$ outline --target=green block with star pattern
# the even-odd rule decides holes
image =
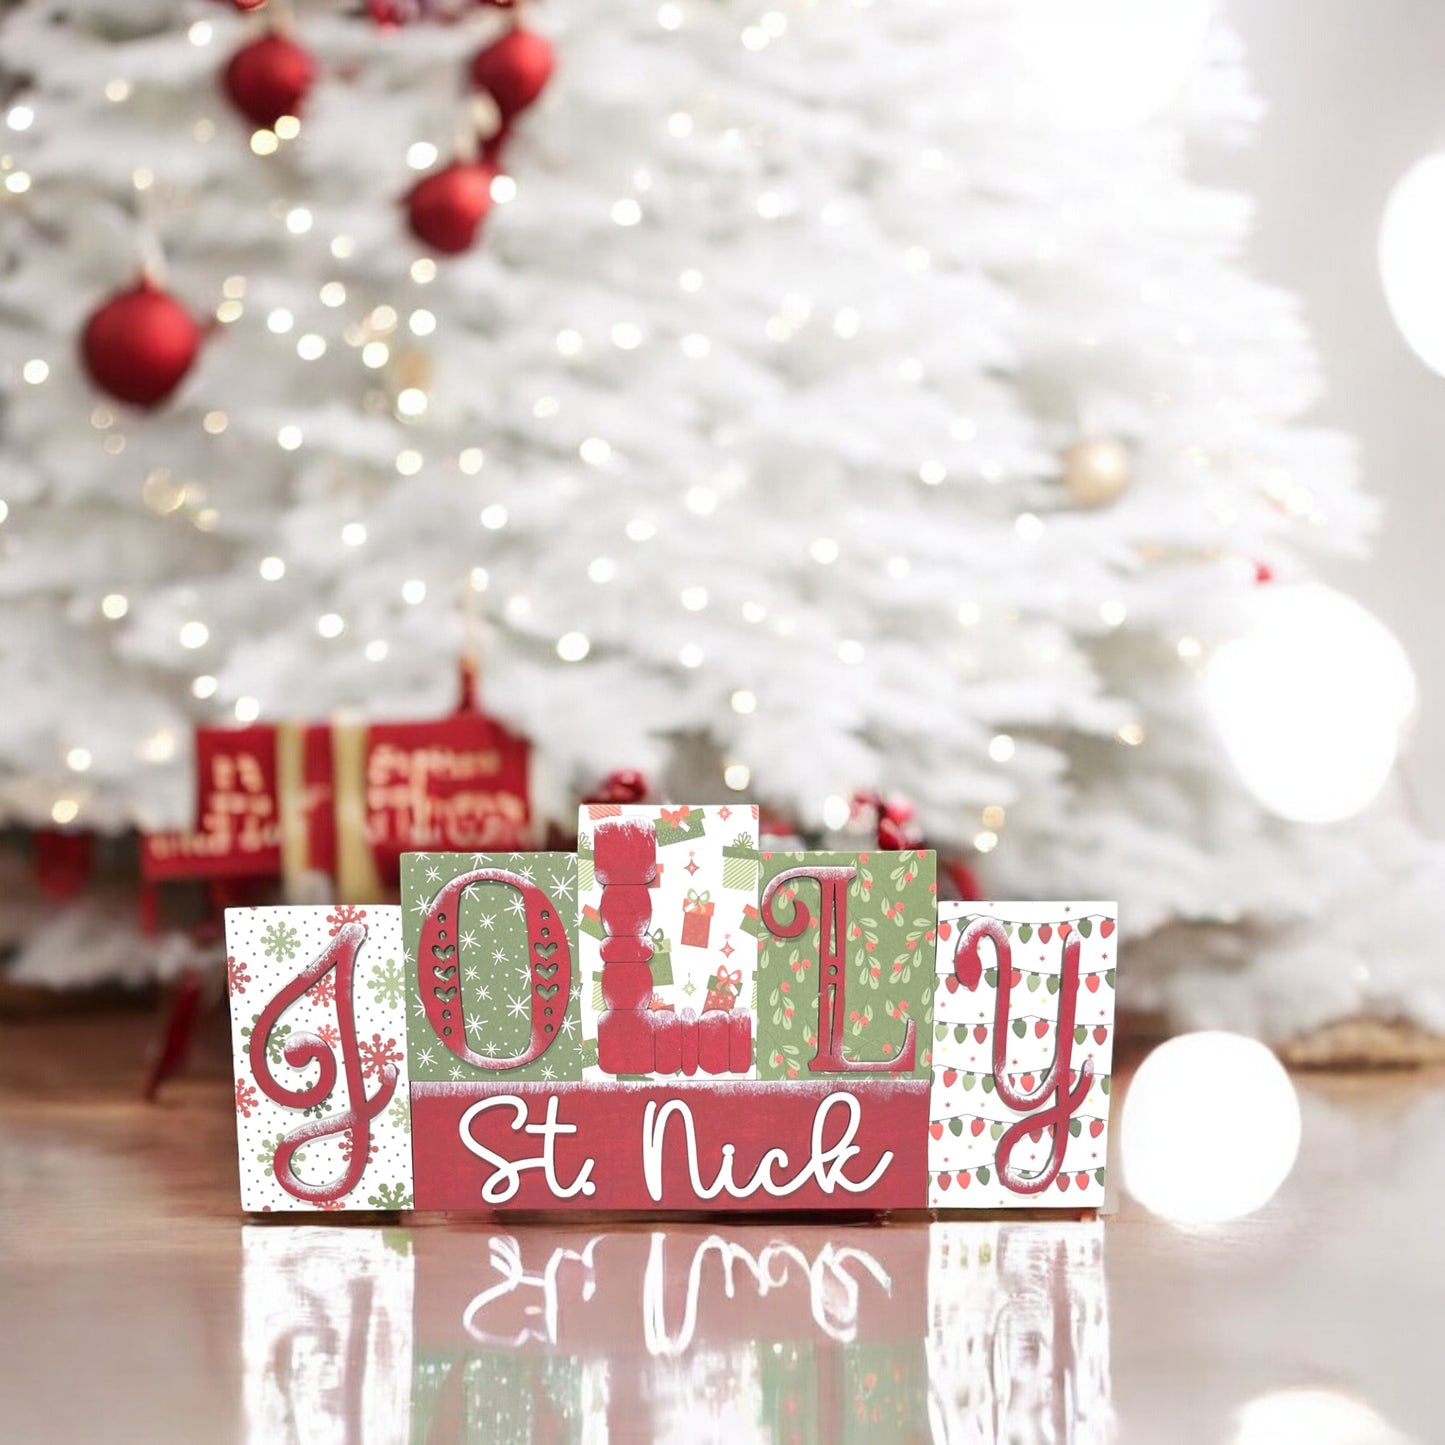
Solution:
[[[404,855],[400,871],[408,990],[408,1052],[411,1080],[444,1082],[581,1081],[583,1064],[576,922],[577,859],[574,853],[526,853],[504,854],[433,853]],[[422,984],[416,956],[423,920],[439,890],[458,876],[484,868],[503,869],[537,885],[553,900],[557,922],[563,926],[573,962],[572,980],[558,1036],[537,1060],[509,1070],[490,1070],[472,1064],[453,1051],[428,1022],[420,993]],[[505,1059],[524,1051],[530,1036],[531,987],[528,939],[521,892],[509,884],[488,882],[469,886],[462,895],[456,927],[460,1014],[466,1045],[476,1053]]]

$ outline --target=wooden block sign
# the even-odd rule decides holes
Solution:
[[[594,1210],[1097,1209],[1105,1192],[1117,929],[1113,903],[937,903],[935,855],[927,852],[759,852],[756,807],[607,805],[582,810],[578,853],[413,853],[403,857],[401,906],[232,909],[226,913],[243,1209]]]

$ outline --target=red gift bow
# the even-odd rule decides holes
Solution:
[[[728,996],[735,996],[740,988],[742,977],[741,968],[729,973],[724,965],[720,965],[717,969],[714,981],[715,991]]]
[[[683,805],[673,811],[662,807],[660,821],[671,827],[679,827],[689,815],[691,811],[690,805]]]

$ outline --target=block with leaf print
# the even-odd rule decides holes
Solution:
[[[936,855],[923,849],[898,852],[764,852],[761,856],[763,922],[758,980],[758,1077],[769,1079],[815,1079],[821,1074],[867,1066],[873,1077],[929,1077],[932,1059],[933,957],[936,932]],[[828,1029],[837,1022],[837,1053],[845,1064],[828,1063]],[[836,981],[826,977],[834,953],[840,962]]]

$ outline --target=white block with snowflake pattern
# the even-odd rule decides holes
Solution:
[[[394,906],[320,906],[259,907],[226,910],[226,932],[242,1206],[247,1211],[411,1208],[413,1186],[409,1084],[406,1057],[406,985],[400,909]],[[295,993],[273,1020],[265,1048],[270,1081],[255,1076],[250,1059],[252,1037],[263,1014],[284,993]],[[367,1149],[358,1179],[343,1190],[361,1134]],[[278,1175],[278,1146],[303,1135],[281,1159],[300,1189],[283,1188],[284,1167]],[[348,986],[355,1027],[345,1029],[345,994]],[[301,984],[308,969],[316,976],[303,990]]]

